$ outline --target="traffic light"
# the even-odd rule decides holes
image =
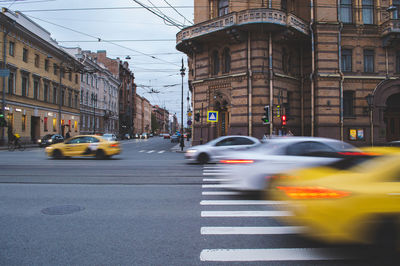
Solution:
[[[264,107],[265,112],[264,113],[264,114],[262,118],[263,124],[269,124],[270,122],[270,106],[268,105]]]
[[[4,115],[0,109],[0,127],[7,127],[7,123],[5,119]]]
[[[287,118],[286,115],[282,115],[281,118],[282,126],[285,126],[287,122]]]
[[[200,113],[196,113],[195,116],[195,121],[199,122],[200,120]]]

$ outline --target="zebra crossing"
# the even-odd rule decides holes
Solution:
[[[161,154],[166,152],[166,150],[140,150],[137,152],[142,153],[148,153],[146,154],[156,153]]]
[[[218,262],[216,263],[238,262],[242,263],[249,262],[258,262],[262,263],[271,262],[301,262],[307,265],[307,261],[339,261],[354,259],[354,252],[350,252],[344,248],[320,247],[304,247],[300,246],[291,248],[279,246],[266,248],[255,247],[253,242],[246,242],[249,236],[257,237],[267,237],[273,242],[273,237],[284,237],[288,238],[287,242],[290,243],[292,238],[306,230],[306,228],[299,226],[288,226],[276,225],[276,222],[271,222],[273,218],[291,216],[291,212],[278,210],[274,208],[286,203],[269,200],[255,200],[243,199],[241,192],[235,191],[224,190],[224,181],[229,180],[229,170],[220,166],[204,166],[202,175],[207,177],[203,179],[202,190],[202,197],[200,202],[202,225],[208,225],[200,227],[200,233],[202,237],[211,237],[209,245],[214,248],[203,247],[199,257],[201,262]],[[232,248],[232,246],[227,246],[225,238],[233,236],[238,242],[250,245],[239,248]],[[257,226],[249,226],[245,223],[251,219],[257,220]],[[220,241],[221,246],[217,245]],[[247,238],[243,240],[240,238]]]

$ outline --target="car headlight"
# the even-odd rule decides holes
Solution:
[[[50,139],[47,141],[51,143],[51,142],[54,140]]]
[[[40,138],[38,141],[38,143],[41,143],[42,142]]]
[[[193,153],[197,152],[197,150],[191,149],[192,150],[187,150],[187,153]]]

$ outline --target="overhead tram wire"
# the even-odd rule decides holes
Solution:
[[[69,8],[49,9],[36,9],[26,10],[22,10],[20,11],[24,13],[33,12],[52,12],[71,11],[89,11],[108,10],[121,10],[138,9],[142,9],[146,7],[139,6],[141,7],[134,6],[136,7],[109,7],[89,8]],[[177,6],[174,8],[179,9],[190,9],[195,7],[193,6]],[[171,9],[171,7],[167,6],[158,6],[155,8],[162,9]],[[152,9],[152,6],[148,8]]]
[[[95,36],[79,31],[60,25],[49,21],[45,20],[29,15],[27,15],[28,17],[42,21],[50,24],[56,26],[72,31],[76,33],[81,34],[88,37],[96,39],[99,42],[103,42],[115,45],[116,46],[144,55],[160,61],[166,63],[177,66],[179,66],[179,65],[162,59],[149,54],[144,53],[134,49],[121,45],[116,43],[101,39],[101,38]]]
[[[124,40],[107,40],[105,41],[111,42],[157,42],[172,41],[176,41],[176,39],[128,39]],[[94,42],[98,42],[98,40],[58,40],[58,42],[78,42],[83,43]],[[104,41],[106,40],[102,40]]]
[[[156,8],[156,4],[155,6],[151,1],[152,0],[146,0],[154,7],[155,7],[155,10],[161,15],[165,18],[168,18],[168,20],[173,22],[173,25],[170,26],[173,26],[180,27],[181,25],[178,21],[174,19],[169,16],[168,16],[160,10],[161,9]],[[184,27],[184,25],[181,26]]]
[[[189,20],[183,15],[173,6],[167,1],[165,0],[163,1],[172,8],[173,8],[173,10],[186,20],[188,22],[192,25],[194,25],[192,24],[194,23]]]

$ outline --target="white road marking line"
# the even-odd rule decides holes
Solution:
[[[215,178],[214,178],[205,178],[204,177],[203,182],[226,182],[232,180],[232,179]]]
[[[275,217],[292,216],[291,212],[285,211],[202,211],[201,213],[201,217]]]
[[[147,150],[141,150],[138,152],[142,153],[146,151]]]
[[[232,195],[242,195],[242,193],[241,192],[229,191],[206,191],[202,192],[202,195],[215,195],[219,196]]]
[[[227,172],[223,173],[220,173],[212,172],[210,173],[203,173],[203,176],[225,176],[231,174]]]
[[[203,172],[231,172],[231,170],[227,169],[214,169],[210,170],[206,169],[203,169]]]
[[[203,169],[222,169],[222,167],[220,166],[203,166]]]
[[[200,203],[200,205],[276,205],[285,204],[285,202],[281,201],[260,200],[202,200]]]
[[[297,226],[275,226],[271,227],[201,227],[201,235],[267,235],[288,234],[299,234],[305,231],[305,227]]]
[[[200,258],[201,261],[272,261],[295,261],[318,260],[335,260],[350,259],[356,257],[343,254],[345,251],[344,249],[324,248],[281,248],[279,249],[206,249],[201,251]]]
[[[153,150],[151,150],[146,153],[152,153],[156,151]]]
[[[158,152],[160,154],[165,152],[165,150],[162,150]]]
[[[206,184],[202,185],[202,188],[230,188],[226,185],[222,184]]]

